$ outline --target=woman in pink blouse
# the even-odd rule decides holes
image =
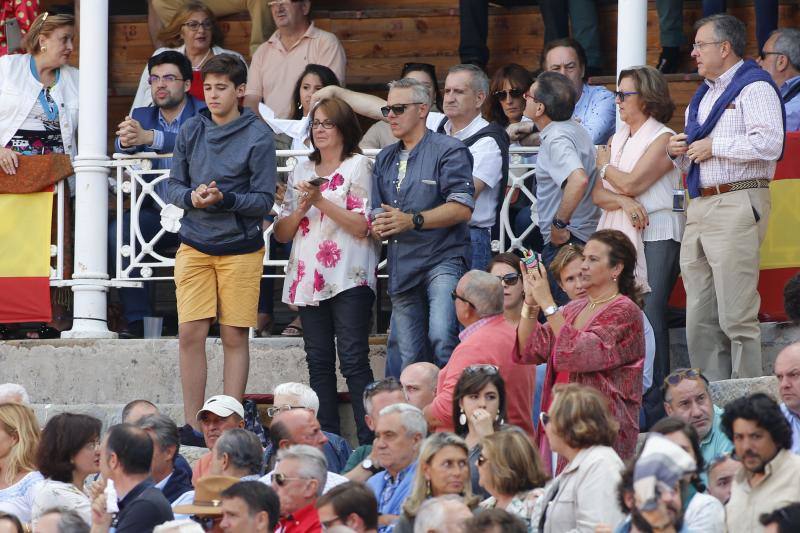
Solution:
[[[368,335],[375,292],[379,244],[368,236],[368,221],[365,214],[370,205],[372,184],[372,161],[361,154],[358,147],[361,131],[355,114],[344,101],[333,98],[321,100],[309,114],[313,150],[307,161],[296,166],[288,181],[286,194],[275,224],[274,235],[279,242],[294,241],[285,277],[282,301],[299,307],[311,386],[320,398],[318,417],[324,431],[340,434],[336,373],[336,355],[338,350],[341,374],[345,377],[350,394],[360,443],[369,443],[370,431],[364,422],[363,391],[373,380],[369,359]],[[310,184],[317,178],[324,178],[325,182],[317,186]]]
[[[645,349],[640,290],[635,281],[636,250],[626,235],[616,230],[601,230],[591,236],[585,247],[581,275],[586,295],[572,301],[559,310],[554,303],[544,266],[540,264],[527,268],[524,276],[525,300],[518,330],[518,349],[514,356],[517,362],[525,364],[548,363],[542,401],[542,412],[550,405],[554,383],[570,382],[593,386],[607,397],[613,416],[619,421],[621,430],[613,447],[624,460],[633,455],[639,430],[639,413],[642,397],[642,377]],[[546,464],[551,464],[550,447],[540,426],[539,443]],[[537,319],[540,309],[546,318],[547,324],[540,324]]]

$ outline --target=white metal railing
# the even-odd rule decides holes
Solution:
[[[124,282],[128,287],[131,279],[166,280],[173,279],[174,258],[160,254],[157,250],[157,244],[167,232],[177,233],[182,210],[168,204],[158,195],[158,185],[168,179],[169,169],[152,169],[153,160],[171,156],[150,153],[126,154],[116,153],[108,164],[116,169],[116,268],[112,281]],[[535,173],[535,164],[530,156],[538,152],[538,148],[521,148],[513,147],[510,154],[508,189],[501,207],[501,228],[499,240],[493,243],[493,251],[504,251],[523,248],[522,241],[535,227],[533,220],[520,235],[515,235],[509,215],[512,199],[516,190],[530,199],[535,213],[536,200],[534,194],[524,183]],[[161,228],[152,239],[145,239],[139,225],[139,212],[144,201],[151,198],[162,210]],[[275,259],[270,244],[271,226],[264,232],[265,252],[264,265],[275,267],[275,272],[264,277],[283,278],[287,261]],[[277,158],[286,158],[286,164],[278,167],[278,174],[291,173],[298,156],[308,155],[309,151],[277,150]],[[123,242],[123,223],[126,202],[129,206],[130,213],[129,242]],[[385,260],[379,266],[379,277],[385,277]],[[365,154],[373,158],[380,150],[366,150]],[[134,275],[138,269],[141,277]]]
[[[70,200],[66,195],[66,187],[63,179],[57,183],[54,193],[56,200],[56,233],[55,242],[51,243],[50,250],[51,263],[50,274],[50,279],[52,284],[56,284],[64,279],[65,218],[65,202]]]

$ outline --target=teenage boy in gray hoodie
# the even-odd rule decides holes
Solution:
[[[201,69],[207,109],[185,122],[177,137],[168,188],[167,201],[185,210],[179,233],[181,244],[176,256],[175,269],[176,296],[178,309],[180,369],[186,423],[197,428],[196,416],[204,401],[207,370],[205,343],[212,321],[218,316],[224,353],[223,393],[241,401],[247,383],[249,367],[248,328],[256,326],[259,285],[263,265],[264,247],[262,221],[273,206],[277,170],[272,130],[251,110],[238,108],[238,100],[244,95],[247,76],[246,67],[239,59],[227,54],[220,54],[210,59]],[[185,435],[192,428],[185,426],[181,432]]]

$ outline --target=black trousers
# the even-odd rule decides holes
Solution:
[[[368,340],[371,316],[375,295],[369,287],[360,286],[346,290],[327,300],[320,302],[319,306],[299,306],[311,387],[317,393],[320,403],[318,418],[323,430],[341,435],[337,393],[336,362],[338,352],[341,373],[346,381],[353,408],[359,444],[372,444],[372,433],[364,421],[363,391],[374,380],[369,361],[369,344]]]

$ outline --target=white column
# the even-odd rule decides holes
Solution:
[[[74,163],[76,179],[75,233],[73,286],[74,298],[74,315],[73,328],[63,333],[62,338],[111,338],[117,336],[107,329],[107,281],[108,169],[104,164],[107,160],[108,28],[108,0],[82,0],[80,12],[80,60],[78,155]]]
[[[618,5],[617,70],[617,76],[622,69],[646,64],[647,40],[647,0],[619,0]]]

